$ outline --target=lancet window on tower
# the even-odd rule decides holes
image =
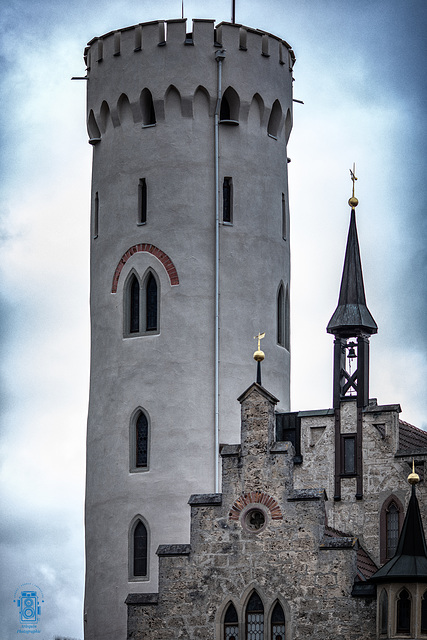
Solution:
[[[147,468],[148,464],[148,421],[146,416],[141,410],[136,418],[135,425],[135,466],[138,468]]]
[[[148,577],[148,533],[147,528],[142,520],[138,518],[132,528],[131,542],[132,546],[132,559],[131,557],[132,566],[131,577],[139,579],[146,578]]]
[[[223,186],[223,222],[230,224],[233,222],[233,186],[231,177],[224,177]]]
[[[159,329],[159,288],[158,281],[153,271],[149,270],[142,282],[139,278],[136,272],[132,272],[125,286],[124,293],[124,303],[125,337],[130,337],[158,333]]]
[[[146,224],[147,220],[147,184],[145,178],[140,178],[138,186],[138,224],[142,225]]]

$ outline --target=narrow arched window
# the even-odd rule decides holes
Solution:
[[[230,106],[228,100],[226,96],[223,96],[222,100],[221,101],[220,116],[220,120],[222,121],[231,119],[230,108]]]
[[[421,632],[423,633],[427,633],[427,591],[425,591],[422,598],[421,605]]]
[[[147,538],[148,540],[147,530],[144,524],[141,520],[138,520],[133,533],[133,575],[136,577],[143,577],[147,576]]]
[[[284,345],[289,352],[290,348],[290,309],[289,290],[287,285],[286,289],[285,300],[285,338]]]
[[[393,501],[389,506],[386,515],[386,528],[387,532],[386,536],[387,552],[387,558],[392,558],[396,552],[399,536],[399,511],[397,506]]]
[[[387,590],[383,589],[380,596],[379,605],[379,629],[381,634],[386,634],[388,629],[388,597]]]
[[[283,284],[281,284],[278,291],[277,300],[277,343],[282,346],[285,346],[285,329],[284,322],[285,318],[284,299],[284,289]]]
[[[393,557],[396,551],[400,532],[403,522],[403,507],[399,499],[394,495],[390,495],[382,505],[380,513],[380,561],[382,564]]]
[[[129,333],[138,333],[140,330],[140,284],[138,279],[135,274],[133,274],[130,281],[129,286]]]
[[[411,601],[409,593],[406,589],[402,589],[398,597],[396,611],[396,633],[405,633],[409,634],[411,626]]]
[[[280,104],[277,99],[273,104],[268,123],[267,129],[268,135],[274,138],[277,138],[282,117],[282,112]]]
[[[158,300],[157,283],[154,275],[150,272],[146,282],[146,331],[152,331],[157,330],[158,326],[158,309],[157,304]]]
[[[285,640],[285,617],[283,609],[279,602],[276,602],[272,613],[271,620],[271,640]]]
[[[238,640],[239,637],[238,620],[237,612],[233,603],[230,603],[226,611],[224,619],[224,640]]]
[[[136,418],[135,427],[136,446],[135,450],[136,456],[136,467],[141,468],[146,468],[148,465],[148,421],[146,416],[141,410]]]
[[[257,592],[254,591],[249,599],[246,610],[246,640],[264,640],[264,608],[260,597]]]

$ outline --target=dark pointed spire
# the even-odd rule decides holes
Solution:
[[[352,206],[350,224],[340,290],[338,305],[327,326],[327,332],[342,337],[353,337],[363,334],[371,335],[377,333],[378,327],[367,307],[365,295],[361,262],[356,223],[354,206]]]
[[[412,484],[412,492],[405,519],[399,540],[395,556],[390,560],[378,571],[370,578],[374,582],[427,582],[427,549],[424,531],[418,502],[415,489],[415,484]]]

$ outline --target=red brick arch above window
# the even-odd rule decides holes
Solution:
[[[168,275],[171,285],[174,286],[179,285],[179,278],[175,266],[167,254],[152,244],[142,243],[141,244],[137,244],[129,248],[119,261],[114,274],[112,286],[112,293],[116,293],[118,285],[119,278],[122,270],[129,258],[136,253],[143,252],[149,253],[156,257],[163,265]]]
[[[284,519],[279,505],[275,499],[263,492],[256,491],[253,492],[242,494],[233,504],[229,513],[230,520],[238,520],[243,509],[248,505],[257,503],[265,506],[269,510],[273,520],[277,520]]]

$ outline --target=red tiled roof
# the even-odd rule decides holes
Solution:
[[[364,582],[370,578],[379,569],[364,548],[359,546],[357,550],[357,575],[356,580]],[[325,527],[325,538],[347,538],[354,537],[349,534],[344,533],[327,525]]]
[[[412,452],[418,449],[427,449],[427,432],[412,425],[402,420],[399,420],[399,451],[404,451],[406,450]]]
[[[357,576],[360,580],[364,581],[370,578],[378,569],[378,568],[367,552],[362,548],[364,547],[359,547],[357,551]]]

